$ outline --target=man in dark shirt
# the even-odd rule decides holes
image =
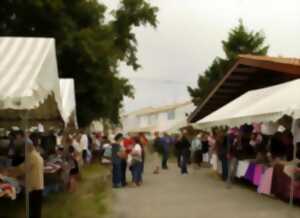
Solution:
[[[189,159],[190,151],[191,144],[187,136],[187,132],[183,132],[183,137],[182,135],[181,141],[179,146],[180,152],[180,157],[181,161],[180,162],[181,170],[181,174],[183,174],[183,175],[188,173],[188,171],[187,167]]]
[[[123,135],[120,133],[116,135],[114,139],[115,141],[112,145],[112,179],[113,187],[116,188],[122,187],[122,169],[121,165],[122,161],[122,151],[121,142],[123,138]]]
[[[169,151],[171,143],[171,139],[169,135],[165,133],[163,138],[161,138],[162,154],[162,169],[168,169],[168,165],[167,164],[169,156]]]

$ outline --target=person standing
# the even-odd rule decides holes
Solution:
[[[139,186],[142,184],[143,165],[142,158],[143,160],[143,151],[140,140],[138,137],[135,137],[134,140],[135,144],[133,148],[131,153],[132,157],[132,164],[131,162],[132,174],[133,178],[132,178],[134,185]]]
[[[72,145],[70,145],[69,148],[69,163],[71,167],[69,174],[69,192],[75,192],[75,191],[77,187],[77,182],[79,174],[79,169],[78,158],[76,152],[76,151]]]
[[[112,145],[112,180],[113,186],[114,188],[118,188],[122,187],[122,169],[121,165],[122,159],[124,155],[123,154],[121,143],[123,139],[123,135],[120,133],[115,136],[114,141],[115,141]]]
[[[131,152],[134,142],[128,134],[127,137],[126,137],[122,140],[122,144],[121,145],[125,155],[122,159],[121,157],[121,182],[123,187],[125,187],[127,184],[126,174],[127,168],[127,158],[128,156]]]
[[[195,135],[193,139],[191,144],[191,148],[192,158],[193,162],[195,165],[200,167],[202,163],[202,148],[201,135]]]
[[[180,134],[181,135],[176,135],[174,146],[175,150],[175,154],[177,162],[177,165],[180,169],[181,165],[181,150],[182,148],[181,143],[182,135]]]
[[[142,173],[144,172],[144,168],[146,155],[146,151],[148,146],[148,140],[144,134],[143,133],[139,133],[139,136],[140,144],[142,148]]]
[[[158,132],[155,132],[154,135],[153,147],[155,162],[158,165],[156,165],[154,170],[153,173],[155,174],[159,174],[159,168],[160,170],[159,163],[159,157],[162,152],[161,153],[162,149],[162,140]]]
[[[185,130],[181,139],[180,159],[181,173],[182,175],[187,174],[188,174],[188,169],[187,169],[190,153],[190,149],[191,145],[187,135],[187,133]]]
[[[29,139],[25,139],[25,137],[23,134],[23,138],[25,142],[25,147],[27,155],[26,159],[23,163],[16,167],[11,170],[13,174],[17,174],[15,176],[26,175],[26,188],[29,193],[29,218],[42,218],[42,204],[43,200],[44,180],[44,160],[36,149],[36,145]]]
[[[171,138],[169,137],[167,133],[164,133],[164,137],[162,139],[162,143],[161,141],[162,147],[162,169],[168,169],[168,164],[167,164],[169,156],[169,151],[171,142]]]
[[[88,163],[88,154],[89,140],[87,134],[85,134],[84,130],[81,130],[80,133],[80,147],[82,151],[82,159],[85,165],[86,164]]]
[[[218,157],[221,162],[222,168],[222,177],[223,181],[226,181],[228,177],[229,171],[229,163],[228,159],[229,143],[227,135],[225,134],[223,130],[219,130],[218,133],[216,142],[217,144],[217,151]]]

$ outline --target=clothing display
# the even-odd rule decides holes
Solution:
[[[271,192],[277,197],[284,200],[288,200],[290,196],[290,191],[291,179],[283,172],[284,166],[280,164],[276,164],[274,167],[274,169],[272,181],[272,187]]]
[[[276,132],[278,128],[278,124],[273,122],[266,122],[262,124],[261,127],[261,133],[265,135],[274,135]]]
[[[1,184],[0,182],[0,198],[3,197],[7,197],[11,199],[11,200],[15,200],[16,198],[16,191],[14,187],[15,186],[13,186],[9,184]]]
[[[17,180],[14,179],[14,178],[3,176],[0,173],[0,198],[3,197],[7,197],[11,199],[11,200],[15,200],[18,193],[19,194],[21,192],[21,188]]]
[[[236,176],[237,178],[241,178],[245,176],[250,164],[249,161],[239,161],[238,164],[237,168],[237,172]]]
[[[244,178],[252,184],[257,187],[257,192],[261,194],[270,195],[274,195],[279,198],[287,201],[290,197],[291,186],[291,179],[293,167],[289,164],[277,164],[273,167],[267,167],[266,165],[253,162],[249,160],[244,160],[242,161],[238,161],[236,176],[238,178]],[[294,190],[294,199],[300,200],[300,181],[296,180]]]
[[[260,183],[258,187],[258,193],[262,194],[271,195],[272,180],[273,176],[273,169],[272,167],[267,169],[266,169],[265,173],[262,175]]]
[[[264,172],[264,166],[261,164],[257,164],[255,167],[255,171],[253,181],[254,185],[259,186],[260,182],[261,182],[261,178]]]
[[[256,165],[255,163],[250,163],[250,164],[245,175],[245,179],[246,179],[251,182],[253,182],[254,178],[255,171]]]
[[[218,158],[216,154],[212,154],[211,161],[210,162],[214,171],[217,171],[218,169]]]
[[[56,173],[57,172],[63,168],[60,166],[61,165],[50,163],[52,162],[47,162],[45,166],[44,167],[44,172],[50,174]]]

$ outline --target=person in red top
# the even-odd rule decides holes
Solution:
[[[122,185],[124,188],[127,184],[126,178],[127,162],[127,158],[129,154],[130,154],[132,150],[134,145],[134,141],[133,140],[130,136],[131,135],[127,135],[126,138],[125,136],[122,142],[122,145],[126,155],[125,156],[121,161],[121,179]]]
[[[127,155],[130,154],[132,149],[134,145],[134,140],[129,136],[131,135],[127,135],[124,139],[123,141],[123,145],[125,149],[125,151]]]
[[[142,173],[144,172],[145,156],[145,152],[146,148],[148,145],[148,140],[144,134],[145,133],[139,133],[139,139],[141,143],[142,151]]]

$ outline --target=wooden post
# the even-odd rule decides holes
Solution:
[[[293,158],[292,165],[293,169],[291,181],[290,192],[290,199],[289,203],[292,208],[294,204],[294,193],[295,189],[294,191],[295,181],[295,174],[294,170],[296,167],[297,151],[297,143],[294,139],[293,143],[294,145],[293,154]],[[292,133],[294,136],[296,132],[295,131],[297,123],[295,119],[293,119],[292,124]]]

